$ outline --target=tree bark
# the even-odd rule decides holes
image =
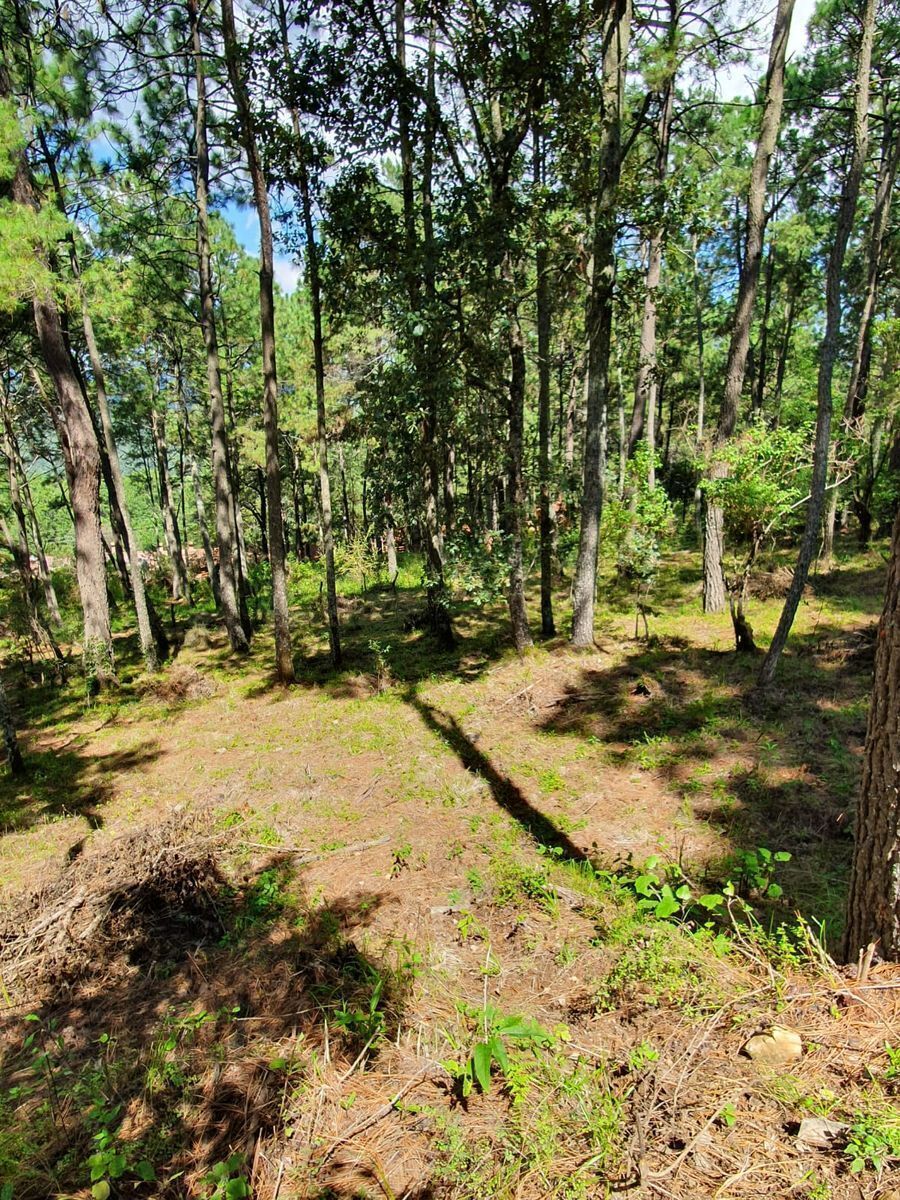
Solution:
[[[600,524],[605,471],[610,358],[615,278],[616,201],[622,162],[622,121],[625,77],[632,13],[631,0],[616,0],[608,11],[602,74],[600,160],[593,240],[593,269],[587,321],[588,341],[587,399],[579,548],[573,586],[574,606],[572,644],[581,647],[593,646]]]
[[[758,287],[767,218],[765,201],[769,166],[776,147],[783,105],[786,52],[795,0],[779,0],[770,49],[760,130],[752,167],[747,202],[746,235],[725,374],[725,384],[712,451],[711,480],[721,479],[727,472],[726,464],[716,460],[716,454],[732,436],[736,427],[748,356],[753,309]],[[719,505],[712,499],[705,502],[715,510],[704,523],[705,534],[718,539],[704,549],[704,573],[703,606],[705,612],[720,612],[725,606],[724,572],[722,563],[724,518]]]
[[[900,512],[894,523],[885,599],[877,634],[873,689],[868,718],[860,798],[856,817],[855,848],[851,872],[843,953],[846,962],[870,944],[875,943],[881,956],[888,961],[900,961]]]
[[[35,293],[32,303],[34,322],[43,359],[56,394],[59,409],[51,412],[58,429],[64,457],[75,532],[76,570],[84,622],[82,652],[90,692],[114,681],[114,662],[100,521],[99,489],[100,477],[100,451],[86,399],[64,333],[59,311],[51,292]],[[25,158],[20,154],[12,182],[12,197],[15,202],[37,211],[38,206]],[[0,95],[9,96],[10,90],[5,68],[0,68]]]
[[[834,240],[826,268],[825,329],[820,348],[817,388],[817,414],[811,487],[804,531],[792,580],[777,628],[760,670],[758,687],[765,690],[772,683],[807,581],[811,564],[819,538],[829,458],[832,411],[832,383],[841,325],[841,286],[845,254],[856,210],[861,181],[868,150],[868,119],[872,50],[875,22],[875,0],[866,0],[862,24],[856,80],[851,161],[843,185],[837,216]]]
[[[232,0],[221,0],[222,24],[226,59],[232,91],[238,112],[244,150],[247,161],[260,228],[259,298],[264,390],[265,467],[268,521],[269,560],[272,580],[275,639],[276,674],[281,683],[290,684],[295,680],[287,592],[278,437],[278,392],[275,333],[274,282],[274,249],[266,179],[258,148],[257,136],[245,80],[241,69]]]
[[[16,777],[24,772],[24,764],[7,695],[2,683],[0,681],[0,729],[6,749],[7,759],[11,774]]]
[[[235,567],[236,531],[233,510],[233,497],[213,291],[209,229],[209,158],[207,136],[207,106],[205,78],[199,20],[198,0],[187,0],[191,25],[196,94],[195,133],[196,166],[194,175],[197,210],[196,231],[200,302],[200,316],[206,359],[211,437],[211,461],[214,490],[215,529],[218,552],[218,604],[227,632],[232,651],[242,654],[249,652],[249,633],[242,620]]]

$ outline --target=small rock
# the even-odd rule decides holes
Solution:
[[[802,1119],[797,1135],[797,1142],[803,1147],[830,1149],[845,1138],[848,1128],[846,1124],[822,1118],[813,1117]]]
[[[772,1066],[782,1066],[800,1059],[803,1052],[802,1040],[798,1031],[779,1025],[771,1025],[750,1038],[741,1048],[741,1052],[759,1065]]]

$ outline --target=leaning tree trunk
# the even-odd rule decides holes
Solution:
[[[269,560],[272,580],[275,641],[276,673],[282,683],[289,684],[295,680],[287,591],[278,436],[278,392],[275,335],[274,282],[274,248],[266,178],[259,152],[257,136],[245,79],[241,69],[232,0],[221,0],[222,24],[228,73],[237,110],[260,229],[259,305],[264,389],[265,471],[268,522]]]
[[[231,647],[234,652],[244,654],[249,651],[249,638],[241,616],[235,565],[236,537],[225,412],[213,290],[209,230],[209,156],[208,152],[205,79],[197,0],[189,0],[188,6],[192,31],[196,94],[195,131],[196,168],[195,175],[197,252],[200,299],[200,319],[206,356],[211,436],[211,459],[214,494],[215,531],[218,554],[218,587],[217,604],[225,625]]]
[[[767,218],[765,201],[769,166],[776,147],[783,103],[786,54],[794,0],[779,0],[771,42],[760,131],[753,163],[747,201],[746,237],[725,373],[725,386],[712,451],[710,477],[714,482],[727,475],[727,466],[717,455],[735,431],[747,364],[753,309],[758,287]],[[703,609],[707,612],[721,611],[725,605],[723,557],[724,516],[718,502],[710,497],[705,503],[714,510],[704,522],[705,539],[714,539],[704,550]]]
[[[12,775],[17,776],[24,772],[24,763],[19,745],[10,707],[2,682],[0,682],[0,730],[6,750],[8,764]]]
[[[826,325],[820,348],[817,390],[817,416],[810,497],[797,563],[779,622],[760,671],[758,685],[762,690],[772,683],[807,581],[811,564],[819,538],[829,458],[832,411],[832,383],[841,325],[841,284],[845,254],[854,218],[868,147],[868,118],[871,63],[875,21],[875,0],[867,0],[863,22],[857,70],[851,162],[844,183],[837,215],[835,233],[826,271]]]
[[[851,873],[843,951],[848,961],[873,942],[883,958],[900,962],[900,512],[895,519],[885,601],[877,636],[874,681],[868,720],[860,798],[856,819],[855,849]]]
[[[605,472],[610,355],[611,351],[615,270],[616,201],[623,157],[621,131],[626,67],[632,12],[631,0],[617,0],[609,11],[606,46],[603,58],[603,94],[599,176],[593,240],[593,269],[588,311],[587,409],[583,458],[583,478],[579,546],[573,586],[573,621],[572,644],[579,647],[593,646],[600,524]]]

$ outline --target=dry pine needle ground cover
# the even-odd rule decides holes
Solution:
[[[876,552],[812,583],[777,696],[764,712],[745,702],[756,665],[732,655],[727,618],[699,619],[689,560],[670,562],[650,643],[633,641],[633,613],[606,614],[596,654],[574,655],[561,638],[517,660],[505,650],[502,612],[462,609],[458,652],[439,656],[409,619],[417,597],[387,591],[344,600],[350,667],[338,676],[327,671],[317,615],[298,614],[305,683],[287,692],[271,687],[263,636],[249,665],[231,662],[216,627],[193,624],[172,667],[156,682],[127,677],[115,700],[86,710],[74,686],[53,695],[10,681],[31,716],[23,741],[32,769],[24,783],[2,782],[0,957],[0,1198],[29,1200],[53,1196],[498,1198],[634,1196],[685,1198],[900,1196],[900,973],[880,963],[838,969],[827,954],[839,929],[883,565]],[[750,614],[760,637],[771,631],[780,609],[776,570]],[[748,1052],[778,1042],[774,1058]]]

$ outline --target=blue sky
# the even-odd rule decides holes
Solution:
[[[232,226],[239,244],[249,253],[257,255],[259,251],[259,229],[255,209],[248,205],[240,205],[230,200],[221,210],[224,217]],[[291,258],[280,253],[276,233],[275,260],[275,278],[285,293],[291,293],[296,287],[301,274],[300,268]]]

